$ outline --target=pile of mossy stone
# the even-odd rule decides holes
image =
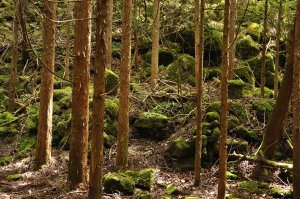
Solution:
[[[104,175],[103,180],[104,192],[109,193],[115,193],[119,192],[123,194],[124,195],[133,195],[137,189],[143,190],[143,194],[139,194],[141,195],[145,195],[149,196],[150,194],[151,189],[154,183],[154,170],[150,168],[149,168],[138,171],[133,171],[129,170],[125,172],[112,173],[108,173]],[[140,198],[144,198],[142,197],[140,196]]]

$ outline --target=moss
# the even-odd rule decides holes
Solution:
[[[21,179],[22,179],[22,175],[20,174],[12,174],[7,176],[6,175],[6,180],[9,181],[17,181]]]
[[[170,185],[167,185],[166,190],[166,194],[169,195],[175,195],[180,193],[180,192],[176,186],[177,185],[172,184],[168,184]]]
[[[207,107],[206,110],[207,114],[209,112],[215,112],[220,113],[221,107],[221,102],[219,101],[214,102],[210,103]]]
[[[288,189],[284,189],[277,187],[272,187],[271,190],[271,195],[275,198],[291,198],[292,194],[292,191]]]
[[[34,137],[24,136],[26,137],[22,137],[21,140],[19,148],[19,151],[17,155],[17,158],[24,158],[27,154],[29,152],[35,147],[36,143],[36,138]]]
[[[236,45],[236,50],[239,57],[243,60],[245,60],[258,55],[259,53],[259,47],[258,43],[255,42],[251,37],[252,36],[247,35],[243,35],[239,37],[237,42]]]
[[[252,97],[261,97],[261,89],[259,88],[255,88],[252,90],[246,90],[246,92],[244,92],[245,96]],[[267,87],[264,88],[265,93],[265,97],[272,98],[273,98],[274,94],[272,90]]]
[[[211,124],[211,128],[215,128],[218,127],[219,129],[220,125],[220,121],[218,120],[214,120]]]
[[[200,199],[200,197],[192,196],[187,196],[183,199]]]
[[[228,92],[229,98],[234,99],[238,99],[243,97],[243,92],[245,85],[245,83],[241,80],[229,80],[228,83]]]
[[[106,114],[112,119],[117,119],[118,111],[119,107],[118,100],[116,99],[110,100],[112,99],[105,99],[104,105],[105,107],[105,114]]]
[[[135,121],[134,126],[138,128],[148,129],[151,128],[157,128],[159,129],[167,127],[169,122],[168,121],[168,117],[164,116],[164,115],[152,112],[143,112],[140,117]]]
[[[235,174],[229,171],[226,171],[226,175],[227,179],[232,180],[237,180],[238,178],[239,177]]]
[[[1,124],[5,126],[0,127],[0,137],[10,136],[15,135],[18,131],[17,126],[18,128],[18,123],[16,122],[6,125],[4,125],[4,124],[8,123],[17,119],[14,115],[8,112],[4,112],[0,113],[0,124]]]
[[[212,136],[208,136],[208,141],[211,143],[216,144],[218,139],[219,139],[220,133],[220,129],[218,128],[214,128],[211,135]]]
[[[148,190],[150,190],[154,182],[154,170],[150,168],[145,168],[147,169],[140,170],[138,173],[138,177],[136,179],[136,187]]]
[[[109,173],[105,175],[104,176],[103,181],[104,191],[107,193],[113,193],[120,192],[126,195],[132,195],[134,192],[135,183],[133,179],[129,176],[123,173]]]
[[[247,28],[246,30],[246,34],[251,36],[254,41],[259,42],[261,38],[263,31],[263,26],[259,24],[255,23],[250,23]]]
[[[227,140],[228,146],[228,151],[232,151],[231,152],[235,151],[237,153],[241,153],[243,154],[249,150],[249,146],[247,141],[241,139],[229,137]]]
[[[188,83],[191,85],[195,85],[195,61],[193,57],[187,54],[183,54],[178,57],[176,61],[171,64],[170,65],[167,69],[167,73],[168,79],[178,83]]]
[[[247,111],[245,111],[245,108],[240,101],[230,101],[229,104],[229,113],[237,117],[239,120],[244,121],[248,121],[248,118]]]
[[[205,43],[204,50],[204,59],[205,65],[214,66],[219,66],[221,63],[221,48],[223,37],[222,31],[220,30],[218,30],[213,27],[209,28],[205,28],[204,37],[205,35],[205,40],[204,45]]]
[[[161,102],[155,106],[151,111],[152,112],[153,112],[165,115],[169,117],[176,116],[174,115],[181,114],[187,114],[192,110],[190,105],[186,103],[180,104],[182,103],[172,102]],[[167,90],[166,92],[168,92]]]
[[[67,98],[71,98],[72,92],[72,88],[70,87],[66,87],[61,89],[56,89],[54,90],[53,101],[59,101],[64,98],[67,97]]]
[[[245,139],[246,141],[251,142],[255,142],[260,140],[256,132],[254,131],[249,130],[244,126],[243,125],[236,127],[233,131],[233,133],[236,137]]]
[[[134,93],[140,93],[141,91],[141,90],[140,86],[136,83],[132,82],[131,84],[130,82],[130,90]]]
[[[255,111],[257,119],[261,122],[267,122],[272,112],[275,102],[273,99],[259,99],[257,100],[252,101],[252,109]]]
[[[39,104],[37,103],[33,105],[27,107],[27,112],[29,115],[29,116],[26,122],[26,128],[27,132],[31,134],[32,135],[38,134],[37,133],[38,122],[38,118]]]
[[[0,166],[3,166],[9,164],[13,159],[13,157],[11,156],[7,156],[0,159]]]
[[[146,191],[139,191],[135,193],[135,199],[151,199],[151,195],[150,192]]]
[[[205,78],[205,81],[213,80],[215,78],[220,78],[221,73],[220,68],[211,68],[213,69],[209,69]]]
[[[236,116],[230,115],[229,114],[228,121],[228,130],[229,132],[233,131],[236,127],[240,125],[240,121],[239,120]]]
[[[109,135],[115,136],[115,137],[117,136],[118,126],[117,120],[115,120],[105,119],[104,126],[104,131]]]
[[[205,121],[211,123],[216,120],[219,121],[220,121],[220,115],[216,112],[210,112],[206,113],[205,117]]]
[[[179,137],[171,141],[171,143],[169,147],[169,151],[170,151],[172,157],[179,158],[180,158],[192,155],[194,150],[194,148],[189,141],[182,139],[184,138]]]
[[[106,69],[105,72],[105,92],[108,93],[112,94],[113,95],[117,93],[118,86],[119,82],[119,76],[112,71],[108,69]]]
[[[115,143],[116,139],[116,137],[112,135],[107,135],[109,134],[104,133],[104,145],[109,148]]]
[[[266,183],[262,183],[254,181],[245,181],[238,183],[238,189],[252,194],[258,194],[263,193],[263,189],[267,189],[268,187]]]

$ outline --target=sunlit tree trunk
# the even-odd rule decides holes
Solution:
[[[229,36],[229,43],[230,47],[229,52],[229,61],[228,78],[229,80],[233,79],[234,76],[233,75],[235,60],[235,36],[236,38],[235,32],[235,28],[236,10],[237,6],[236,5],[236,0],[232,0],[231,7],[230,19]]]
[[[131,57],[131,31],[132,21],[131,17],[132,13],[132,0],[128,0],[123,2],[123,13],[122,36],[122,47],[121,54],[120,77],[120,95],[119,100],[118,123],[117,148],[116,166],[117,170],[125,170],[127,166],[128,158],[128,153],[129,115],[129,93],[130,79]]]
[[[195,178],[194,185],[199,187],[200,183],[201,165],[202,143],[202,98],[203,90],[202,92],[203,86],[203,62],[204,40],[204,7],[205,3],[204,0],[201,0],[201,6],[199,0],[195,0],[195,16],[194,18],[195,22],[194,26],[195,30],[195,69],[196,79],[197,101],[197,114],[196,118],[197,124],[196,142],[195,155]]]
[[[40,102],[39,111],[38,130],[36,150],[35,165],[35,169],[41,168],[44,164],[48,163],[51,157],[52,124],[53,102],[53,93],[54,75],[48,69],[54,72],[55,58],[55,29],[56,27],[55,22],[51,21],[56,19],[56,3],[45,1],[44,6],[44,15],[46,16],[43,20],[43,53],[42,58],[44,65],[42,66],[41,79]]]
[[[90,21],[92,10],[91,1],[75,1],[74,15],[75,19],[85,19],[75,21],[74,42],[74,61],[72,73],[73,77],[72,104],[72,118],[71,125],[70,148],[69,168],[68,177],[68,182],[70,189],[75,189],[80,185],[78,184],[86,185],[87,181],[87,161],[88,139],[88,126],[89,104],[89,91],[90,69],[91,32],[91,19]]]
[[[97,17],[96,38],[95,63],[94,87],[93,104],[92,137],[90,173],[88,199],[95,199],[102,198],[102,190],[103,156],[103,146],[104,137],[103,139],[104,127],[104,118],[105,78],[105,67],[108,60],[107,51],[108,51],[108,47],[107,43],[109,42],[107,38],[109,22],[110,13],[109,6],[110,0],[97,0],[97,9],[99,13]]]
[[[70,57],[71,39],[71,34],[72,28],[71,30],[72,24],[71,20],[70,22],[69,20],[66,25],[66,48],[65,65],[65,71],[64,78],[68,80],[70,79]],[[69,1],[67,3],[67,16],[70,21],[72,18],[72,13],[73,7],[72,5],[73,3]]]
[[[159,42],[160,24],[160,0],[154,0],[153,7],[153,18],[152,37],[152,49],[151,68],[151,88],[153,89],[155,88],[157,84],[158,74],[159,54]]]
[[[264,97],[264,91],[266,79],[265,75],[266,71],[265,67],[266,59],[267,36],[268,26],[267,20],[268,18],[268,0],[265,0],[264,20],[264,23],[263,28],[264,26],[263,39],[262,49],[261,64],[261,96]]]
[[[15,5],[13,25],[13,39],[12,50],[11,69],[9,89],[9,95],[8,110],[9,112],[13,112],[15,109],[16,88],[17,80],[17,71],[18,51],[18,40],[19,32],[18,34],[19,28],[19,2],[20,4],[19,0],[16,0]]]
[[[279,70],[279,66],[280,48],[280,38],[281,32],[282,14],[282,9],[283,0],[280,0],[279,7],[278,19],[277,23],[276,42],[276,48],[275,65],[275,69],[274,86],[274,98],[276,99],[278,95],[278,86]]]
[[[114,4],[113,0],[109,0],[109,8],[108,6],[109,14],[108,23],[107,40],[107,61],[106,68],[111,69],[112,65],[112,34],[113,18],[113,2]]]
[[[300,0],[297,1],[296,15],[295,24],[294,47],[294,63],[293,78],[293,82],[292,109],[293,117],[292,121],[293,143],[293,198],[295,199],[299,199],[300,197]]]
[[[228,113],[228,78],[229,56],[229,50],[228,52],[229,44],[229,33],[231,8],[231,4],[232,0],[225,0],[224,21],[223,39],[222,50],[222,54],[221,77],[221,119],[220,130],[219,153],[219,172],[218,195],[218,199],[224,199],[226,191],[226,179],[227,159],[227,141],[228,119],[227,121]]]

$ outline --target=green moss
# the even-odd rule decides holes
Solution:
[[[32,135],[38,134],[37,133],[38,121],[38,117],[39,105],[37,102],[36,104],[29,106],[25,109],[27,109],[27,113],[29,114],[28,118],[26,122],[26,128],[27,132],[31,134]]]
[[[136,187],[148,190],[150,190],[154,182],[154,170],[150,168],[145,168],[147,169],[140,170],[138,173],[138,177],[136,179]]]
[[[120,192],[126,195],[132,195],[134,192],[135,183],[133,179],[129,176],[123,173],[109,173],[105,175],[104,176],[103,181],[104,191],[107,193],[113,193]]]
[[[220,78],[221,72],[220,73],[220,68],[211,68],[213,69],[209,69],[205,78],[205,81],[213,80],[215,78]]]
[[[10,136],[15,135],[18,131],[17,126],[18,128],[18,123],[16,122],[6,125],[3,124],[6,124],[17,119],[14,115],[8,112],[4,112],[0,113],[0,124],[1,124],[5,126],[0,127],[0,137]]]
[[[130,90],[134,93],[140,93],[141,91],[141,90],[140,86],[136,83],[132,82],[131,84],[130,82]]]
[[[180,158],[192,155],[194,150],[194,148],[189,141],[182,139],[184,138],[179,137],[171,141],[171,143],[169,147],[169,151],[170,151],[172,157],[179,158]]]
[[[118,126],[117,120],[105,119],[104,126],[104,131],[109,135],[115,136],[115,137],[117,136],[117,132]]]
[[[112,99],[105,99],[104,105],[105,107],[105,113],[112,119],[117,119],[118,111],[119,107],[118,100],[116,99],[110,100]]]
[[[263,32],[263,26],[259,24],[255,23],[250,23],[252,24],[249,24],[246,30],[246,34],[251,36],[254,41],[259,42]]]
[[[245,83],[241,80],[229,80],[228,83],[228,92],[229,98],[234,99],[238,99],[243,97],[243,92],[245,85]]]
[[[245,111],[245,107],[244,107],[242,102],[238,101],[230,101],[229,104],[229,113],[235,116],[240,120],[243,121],[248,121],[248,117],[249,118],[247,114],[247,111]]]
[[[220,113],[221,107],[221,102],[219,101],[215,101],[217,102],[213,102],[209,104],[208,105],[206,109],[207,114],[209,112],[215,112]]]
[[[255,111],[257,119],[261,122],[267,122],[272,112],[275,102],[273,99],[259,99],[257,100],[252,101],[252,109]]]
[[[220,121],[220,114],[219,116],[218,112],[209,112],[207,113],[206,113],[205,117],[205,121],[211,123],[216,120],[219,121]]]
[[[247,141],[251,142],[255,142],[260,140],[256,132],[254,131],[249,130],[244,126],[243,125],[236,127],[233,131],[233,133],[236,137],[245,139]]]
[[[11,156],[7,156],[0,159],[0,166],[3,166],[9,164],[13,159],[13,157]]]
[[[135,199],[151,199],[151,195],[149,191],[139,191],[135,193]]]
[[[205,35],[205,40],[204,45],[205,43],[204,50],[204,59],[205,65],[214,66],[219,66],[221,62],[221,49],[223,37],[222,31],[215,28],[215,27],[211,27],[209,28],[205,28],[204,37]]]
[[[255,88],[252,90],[246,90],[246,92],[244,92],[245,96],[252,97],[261,97],[261,89],[259,88]],[[272,90],[267,87],[264,88],[265,96],[266,97],[273,98],[274,94]]]
[[[6,175],[6,180],[9,181],[17,181],[21,179],[22,179],[22,175],[20,174],[12,174],[7,176]]]
[[[271,195],[275,198],[291,198],[292,194],[292,191],[288,189],[284,189],[277,187],[272,187],[271,190]]]
[[[117,93],[118,86],[119,82],[119,76],[112,71],[108,69],[106,69],[105,72],[105,92],[108,93],[112,94],[113,95]]]
[[[243,154],[249,150],[249,146],[247,141],[241,139],[229,137],[227,140],[228,146],[228,151],[232,151],[231,152],[235,151],[237,153],[241,153]]]
[[[175,195],[179,193],[180,192],[176,186],[177,185],[172,184],[168,184],[170,185],[167,185],[166,190],[166,194],[169,195]]]
[[[178,57],[176,61],[171,64],[170,65],[167,69],[167,73],[168,79],[178,83],[188,83],[191,85],[195,85],[195,61],[193,57],[187,54],[183,54]]]
[[[228,130],[229,132],[233,131],[236,127],[240,125],[240,121],[239,120],[236,116],[232,115],[229,115],[228,120]]]
[[[19,151],[17,155],[17,158],[24,158],[27,154],[29,152],[35,147],[36,142],[36,138],[34,137],[24,136],[26,137],[22,137],[21,140],[19,148]]]
[[[72,92],[72,88],[70,87],[66,87],[61,89],[56,89],[54,90],[53,101],[60,101],[62,99],[68,97],[66,98],[71,98]]]
[[[243,35],[239,37],[237,42],[236,45],[236,50],[239,57],[243,60],[245,60],[258,55],[259,53],[259,47],[258,43],[255,42],[251,37],[252,36],[247,35]]]
[[[237,180],[238,178],[239,177],[235,174],[229,171],[226,171],[226,175],[227,179],[232,180]]]
[[[211,124],[211,128],[215,128],[218,127],[219,129],[220,125],[220,121],[218,120],[214,120]]]
[[[192,196],[187,196],[183,199],[200,199],[200,197]]]
[[[262,183],[254,181],[246,181],[238,183],[238,188],[239,190],[247,192],[253,194],[258,194],[263,193],[263,189],[267,189],[269,187],[265,185],[267,184],[266,183]]]
[[[104,134],[104,145],[109,148],[115,143],[116,139],[116,137],[111,135],[109,135],[105,133]]]
[[[167,127],[169,122],[168,121],[168,117],[164,116],[164,115],[152,112],[143,112],[140,117],[135,121],[134,126],[138,128],[147,128],[145,129],[154,128],[163,128]]]
[[[181,114],[187,114],[191,111],[192,111],[191,107],[189,104],[185,103],[169,102],[161,102],[155,106],[155,107],[150,111],[153,112],[165,115],[169,117],[176,116],[174,115]],[[168,92],[170,91],[165,91]],[[171,90],[170,92],[172,92]]]

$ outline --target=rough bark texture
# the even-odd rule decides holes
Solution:
[[[294,59],[293,82],[293,87],[292,104],[293,108],[292,109],[293,117],[292,121],[293,143],[293,198],[295,199],[299,199],[300,197],[300,0],[297,1],[296,15],[295,24],[294,47]]]
[[[70,79],[70,57],[71,39],[71,32],[72,22],[70,21],[66,23],[66,48],[65,65],[65,69],[64,78],[68,80]],[[67,16],[69,20],[73,19],[72,18],[72,13],[73,7],[72,2],[67,2]]]
[[[158,74],[159,54],[159,37],[160,29],[159,31],[160,25],[160,0],[154,0],[153,11],[153,18],[152,37],[152,48],[151,67],[151,88],[153,89],[155,88],[157,84]]]
[[[96,40],[95,63],[94,88],[93,103],[93,109],[92,132],[92,138],[91,155],[89,187],[88,198],[91,199],[95,199],[102,198],[102,186],[103,164],[103,144],[104,140],[103,136],[104,130],[104,116],[105,80],[105,67],[108,60],[107,54],[108,48],[108,42],[107,37],[109,26],[110,9],[108,9],[110,0],[98,0],[97,5],[98,11],[96,33]]]
[[[203,77],[203,61],[204,39],[204,0],[201,0],[201,6],[199,0],[195,0],[195,14],[194,18],[195,22],[194,27],[195,25],[195,69],[196,79],[197,101],[197,130],[196,134],[195,163],[195,167],[194,165],[195,171],[195,178],[194,185],[199,187],[200,183],[201,165],[202,143],[202,98],[203,90],[202,92],[203,85],[202,87]]]
[[[264,26],[263,38],[262,51],[261,64],[262,62],[261,69],[261,96],[264,97],[264,91],[266,79],[265,74],[266,70],[265,72],[266,53],[267,37],[266,39],[268,26],[267,20],[268,16],[268,0],[265,0],[264,18],[264,23],[263,28]]]
[[[292,92],[293,80],[292,82],[293,74],[293,66],[294,62],[293,58],[294,56],[293,41],[293,35],[294,31],[291,31],[288,39],[287,48],[287,62],[286,67],[281,86],[276,102],[275,106],[270,117],[266,126],[265,132],[262,143],[257,151],[256,156],[262,156],[267,159],[271,159],[273,156],[279,139],[282,134],[282,130],[283,122],[287,113]]]
[[[219,174],[218,195],[218,199],[224,199],[226,191],[226,180],[227,160],[227,139],[228,119],[227,121],[228,113],[228,75],[229,57],[229,53],[228,49],[229,45],[229,34],[230,20],[230,16],[231,0],[225,0],[224,21],[223,39],[222,50],[222,57],[221,80],[221,119],[220,130],[219,153]]]
[[[113,0],[109,0],[108,5],[110,6],[108,7],[109,13],[108,23],[107,40],[107,59],[106,68],[107,68],[111,69],[112,63],[112,34],[113,18]]]
[[[27,62],[30,58],[29,49],[28,51],[29,46],[26,34],[27,34],[27,30],[25,18],[24,16],[27,8],[27,1],[25,0],[18,0],[20,1],[19,6],[19,21],[21,29],[22,41],[22,63],[24,64],[28,63]]]
[[[12,50],[11,69],[9,89],[9,93],[8,110],[9,112],[13,112],[15,109],[15,101],[16,93],[17,75],[17,71],[18,51],[18,38],[19,32],[18,34],[19,26],[19,2],[20,4],[19,0],[16,0],[14,17],[13,24],[13,39]]]
[[[116,166],[117,170],[124,170],[127,168],[128,156],[128,145],[129,123],[129,89],[130,83],[131,49],[131,29],[132,23],[131,19],[132,11],[131,12],[132,4],[132,0],[128,0],[123,2],[123,13],[122,36],[122,49],[120,71],[120,93],[119,102],[118,125],[118,129],[119,131],[117,137],[117,151]]]
[[[47,70],[44,65],[42,66],[41,79],[40,102],[39,111],[38,130],[36,150],[35,165],[35,169],[40,169],[43,165],[48,163],[51,157],[51,151],[52,129],[52,124],[53,102],[53,93],[54,75]],[[55,59],[55,23],[49,19],[56,20],[56,3],[45,1],[44,6],[44,12],[45,16],[43,22],[43,52],[42,59],[46,66],[52,71],[54,71]]]
[[[87,19],[85,20],[78,20],[75,24],[74,54],[73,79],[72,102],[72,120],[71,125],[70,150],[68,180],[70,189],[76,189],[81,184],[86,185],[87,181],[87,160],[88,138],[88,126],[89,104],[89,90],[90,68],[91,31],[91,20],[86,20],[91,18],[91,14],[92,10],[91,1],[79,1],[75,3],[74,16],[77,19]]]
[[[229,54],[229,63],[228,74],[228,78],[229,80],[233,79],[234,76],[233,72],[234,68],[235,56],[235,28],[236,10],[236,0],[232,0],[231,3],[230,23],[229,30],[229,47],[230,45]]]
[[[280,47],[280,38],[281,32],[282,14],[282,9],[283,0],[280,0],[279,7],[278,17],[276,35],[276,48],[275,65],[275,70],[274,87],[274,98],[277,98],[278,94],[278,87],[279,69],[279,65]]]

